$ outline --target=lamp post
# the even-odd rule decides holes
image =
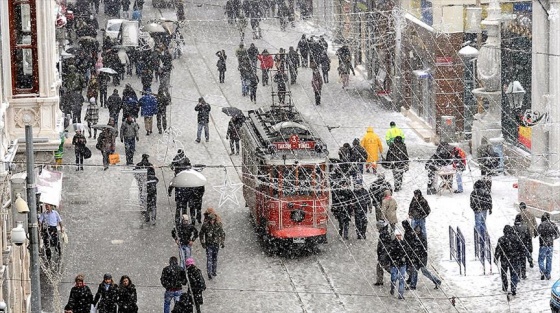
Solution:
[[[26,158],[27,174],[26,181],[27,197],[29,209],[28,220],[28,228],[30,243],[30,254],[31,271],[30,275],[31,279],[31,313],[41,313],[41,299],[39,253],[38,219],[37,215],[36,194],[36,188],[34,170],[33,132],[31,125],[25,125],[26,151]]]
[[[457,52],[463,60],[465,68],[463,79],[465,90],[463,95],[464,115],[464,131],[466,139],[472,139],[472,133],[473,117],[477,109],[477,102],[475,97],[472,92],[476,88],[475,65],[479,52],[476,48],[466,45]]]

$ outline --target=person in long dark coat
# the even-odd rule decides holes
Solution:
[[[188,284],[189,293],[192,293],[196,310],[197,313],[201,313],[200,307],[203,303],[203,297],[202,293],[206,290],[206,286],[204,278],[200,269],[196,266],[193,258],[188,258],[186,261],[187,270],[186,268]]]
[[[386,161],[392,163],[392,169],[394,181],[395,193],[401,189],[403,176],[406,171],[408,171],[409,165],[409,159],[406,145],[400,136],[397,136],[387,152]]]
[[[277,84],[277,91],[278,99],[280,104],[284,104],[285,102],[286,90],[287,90],[286,85],[286,81],[288,80],[288,76],[284,71],[283,69],[279,69],[274,76],[273,79]]]
[[[118,291],[118,309],[119,313],[138,313],[137,298],[137,294],[135,286],[131,281],[129,276],[123,275],[120,280]]]
[[[67,305],[71,308],[73,313],[90,313],[91,307],[92,302],[93,304],[93,297],[92,293],[90,289],[84,282],[84,274],[78,274],[75,279],[75,285],[71,289],[70,294]]]
[[[506,225],[503,230],[504,236],[500,237],[496,246],[494,262],[500,266],[502,285],[502,291],[508,291],[508,283],[507,272],[510,271],[511,281],[511,294],[515,296],[516,294],[517,284],[519,280],[520,266],[521,258],[525,257],[521,241],[520,241],[511,225]]]
[[[377,250],[376,281],[375,286],[379,286],[383,285],[383,281],[384,271],[391,273],[389,252],[392,239],[389,231],[390,227],[384,220],[379,220],[376,224],[379,234],[378,239]]]
[[[527,225],[523,222],[521,214],[517,214],[515,218],[513,229],[517,237],[520,239],[523,246],[523,256],[520,260],[520,273],[518,273],[522,279],[526,279],[526,265],[528,259],[529,261],[530,267],[533,268],[532,252],[533,252],[532,238],[529,232]]]
[[[308,42],[304,34],[301,38],[298,44],[297,49],[299,52],[301,56],[302,62],[302,67],[308,67],[308,61],[309,49]]]
[[[428,255],[427,248],[428,250],[426,237],[422,232],[421,226],[417,226],[413,229],[408,221],[406,220],[401,223],[405,231],[404,238],[406,243],[407,255],[408,259],[407,266],[407,270],[409,274],[409,277],[407,290],[416,290],[418,278],[418,270],[435,284],[435,289],[438,289],[441,284],[441,280],[427,269]]]
[[[403,240],[401,231],[395,230],[395,238],[391,242],[389,250],[389,255],[391,266],[391,287],[390,294],[393,295],[397,280],[399,281],[398,290],[398,299],[403,300],[404,298],[404,278],[406,271],[407,257],[407,253],[405,249],[406,244]]]
[[[320,106],[321,102],[321,95],[323,83],[323,79],[316,63],[312,62],[310,67],[312,68],[312,80],[311,82],[313,89],[315,97],[315,104]]]
[[[171,96],[168,89],[164,87],[163,89],[160,84],[158,92],[157,99],[157,110],[156,121],[159,134],[162,134],[167,128],[167,108],[171,103]]]
[[[97,292],[93,301],[93,305],[97,305],[97,313],[117,313],[118,290],[118,286],[114,283],[111,274],[105,274],[102,282],[99,284]]]
[[[240,129],[241,125],[240,124],[236,122],[236,117],[232,117],[228,124],[228,127],[226,135],[226,140],[229,139],[230,141],[230,147],[231,151],[230,155],[234,155],[235,154],[239,155],[240,149]]]
[[[421,191],[418,189],[414,191],[414,195],[409,206],[408,214],[411,219],[411,226],[413,229],[417,226],[421,227],[423,234],[427,237],[426,227],[425,220],[427,216],[431,213],[431,209],[428,202],[423,196]]]
[[[356,184],[355,186],[354,193],[353,210],[355,218],[355,223],[356,229],[357,239],[366,239],[367,226],[368,222],[367,217],[368,207],[371,206],[371,202],[368,191],[364,188],[362,184]]]
[[[325,83],[329,83],[329,81],[328,74],[330,70],[330,66],[331,62],[329,57],[327,53],[327,51],[323,51],[320,57],[320,62],[323,79]]]
[[[338,221],[339,225],[339,237],[348,240],[348,233],[349,223],[351,219],[352,211],[352,195],[346,182],[342,181],[338,187],[332,191],[332,206],[331,210],[333,214]]]
[[[372,200],[372,204],[375,209],[376,221],[384,220],[381,211],[381,206],[384,195],[384,191],[387,190],[394,191],[391,185],[385,178],[385,173],[377,173],[377,179],[371,184],[369,188],[370,197]]]
[[[178,302],[175,302],[175,304],[171,313],[193,313],[193,309],[192,296],[188,293],[182,293],[180,297]]]
[[[223,50],[216,52],[216,54],[218,58],[217,64],[216,64],[219,74],[219,82],[224,84],[225,80],[225,73],[227,69],[226,63],[227,57],[224,50]]]

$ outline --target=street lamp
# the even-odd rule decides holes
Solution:
[[[525,90],[519,81],[512,81],[508,86],[505,92],[505,93],[507,97],[508,101],[513,108],[520,108],[523,104],[523,102],[524,96],[526,92]]]
[[[16,199],[14,203],[14,205],[18,213],[22,214],[26,214],[29,213],[29,209],[28,205],[25,200],[24,201],[20,193],[17,193],[16,195]]]

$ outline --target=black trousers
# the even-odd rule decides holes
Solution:
[[[44,249],[45,249],[47,260],[50,260],[52,255],[51,247],[54,247],[56,252],[60,255],[61,251],[61,249],[58,235],[58,231],[56,226],[49,226],[45,229],[44,227],[42,232],[43,238]]]

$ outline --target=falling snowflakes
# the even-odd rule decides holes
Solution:
[[[559,13],[557,9],[553,7],[552,6],[548,12],[547,11],[548,15],[548,20],[551,21],[556,21],[558,19],[559,15]]]
[[[184,150],[184,146],[182,142],[177,139],[181,134],[180,131],[173,128],[168,128],[164,133],[160,140],[159,138],[156,147],[156,154],[157,160],[161,162],[165,162],[171,160],[174,156],[176,152],[180,149]]]

